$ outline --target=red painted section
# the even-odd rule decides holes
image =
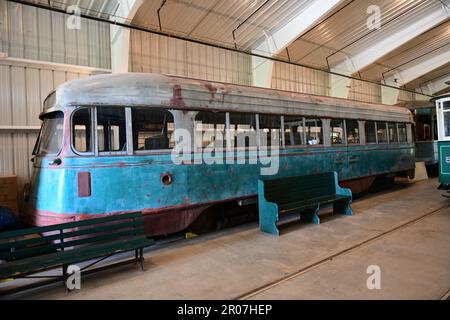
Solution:
[[[209,102],[210,103],[212,103],[213,102],[215,98],[215,94],[217,93],[217,89],[214,85],[210,84],[207,84],[205,85],[208,90],[209,91],[211,96]]]
[[[205,205],[180,208],[173,209],[159,210],[150,209],[148,210],[141,210],[144,218],[144,227],[146,235],[153,236],[171,234],[185,229],[195,221],[202,212],[210,206],[210,204],[205,204]],[[51,225],[97,218],[134,212],[137,211],[122,212],[118,212],[103,214],[58,214],[31,209],[29,209],[29,216],[28,214],[29,223],[35,226],[46,226]]]
[[[77,177],[78,196],[81,197],[90,197],[91,195],[91,176],[89,172],[78,172]]]
[[[370,176],[368,177],[351,180],[341,182],[338,184],[342,187],[351,189],[353,194],[358,194],[367,190],[368,190],[374,181],[376,177],[377,176]]]

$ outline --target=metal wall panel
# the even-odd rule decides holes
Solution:
[[[24,52],[23,25],[22,22],[23,21],[22,14],[22,9],[21,5],[15,3],[7,2],[7,6],[5,7],[7,11],[7,22],[9,38],[9,43],[8,47],[9,51],[9,55],[23,58]]]
[[[398,101],[399,103],[402,102],[406,102],[415,100],[415,95],[414,93],[402,90],[399,91]]]
[[[5,1],[0,1],[0,48],[0,52],[8,52],[8,47],[9,39],[7,21],[8,20],[7,15],[7,11],[6,6],[7,8],[7,2]]]
[[[38,30],[37,28],[39,46],[38,50],[39,54],[39,60],[46,61],[52,61],[52,25],[51,12],[46,10],[37,10]]]
[[[37,29],[38,31],[37,20],[37,9],[33,7],[25,6],[22,8],[23,22],[23,26],[24,48],[24,59],[38,59],[39,57],[38,50],[39,46]]]
[[[350,84],[349,94],[348,98],[354,100],[375,103],[381,103],[382,100],[381,95],[381,86],[377,84],[356,80],[352,80]]]
[[[209,80],[229,82],[238,84],[251,85],[252,81],[251,66],[251,57],[248,55],[236,53],[230,51],[167,37],[132,30],[130,40],[130,70],[133,72],[143,72],[160,73],[184,76]]]
[[[329,95],[329,74],[323,71],[319,71],[311,69],[280,62],[274,62],[272,81],[271,87],[275,89],[322,95]]]
[[[67,29],[66,22],[68,15],[1,0],[0,5],[0,52],[5,52],[11,57],[47,61],[67,64],[87,66],[107,69],[111,69],[110,36],[110,26],[106,23],[82,19],[80,31]]]

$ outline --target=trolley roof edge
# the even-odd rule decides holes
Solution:
[[[404,122],[413,123],[411,111],[402,107],[362,102],[339,98],[233,84],[158,74],[138,73],[120,73],[118,74],[105,74],[69,81],[59,86],[46,99],[45,113],[61,110],[69,106],[96,106],[147,107],[194,110],[205,110],[235,112],[243,112],[267,114],[298,115],[309,117],[340,118],[381,121]]]

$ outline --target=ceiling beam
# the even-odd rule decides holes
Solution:
[[[421,84],[419,88],[416,90],[421,91],[422,91],[429,94],[434,95],[438,94],[443,91],[447,89],[450,89],[450,85],[446,83],[450,80],[450,74],[447,74],[435,79],[426,82]]]
[[[346,74],[352,74],[357,72],[375,62],[384,56],[446,20],[450,18],[450,9],[443,4],[434,8],[420,18],[412,23],[404,25],[400,28],[392,27],[393,25],[382,26],[376,33],[381,32],[384,36],[377,35],[377,41],[373,41],[373,44],[358,51],[353,50],[351,54],[347,54],[341,53],[345,56],[335,63],[330,63],[331,69],[335,72]],[[356,42],[355,47],[358,46]],[[391,31],[398,30],[395,32]]]
[[[272,34],[264,34],[265,38],[263,42],[257,47],[252,50],[252,52],[269,56],[273,56],[278,54],[284,50],[304,33],[322,19],[340,4],[344,1],[342,0],[330,0],[326,1],[314,1],[303,11],[297,16],[282,27],[277,31]],[[253,85],[263,87],[270,87],[274,62],[272,60],[255,57],[252,57],[253,75]]]
[[[396,83],[400,85],[406,85],[410,82],[422,76],[447,64],[450,60],[450,51],[448,45],[430,55],[426,55],[426,59],[422,59],[420,62],[416,62],[408,67],[402,67],[401,69],[397,69],[391,76],[385,78],[385,83],[392,85]]]

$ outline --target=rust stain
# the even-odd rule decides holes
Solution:
[[[180,85],[174,85],[173,90],[173,96],[170,103],[172,107],[179,107],[181,108],[186,106],[182,98],[181,90],[182,92],[182,90]]]
[[[217,93],[217,88],[211,84],[207,84],[205,85],[208,90],[209,91],[211,96],[209,102],[210,103],[212,103],[213,102],[215,98],[215,94]]]
[[[122,168],[126,166],[127,164],[124,162],[118,162],[113,165],[115,165],[120,168]]]

